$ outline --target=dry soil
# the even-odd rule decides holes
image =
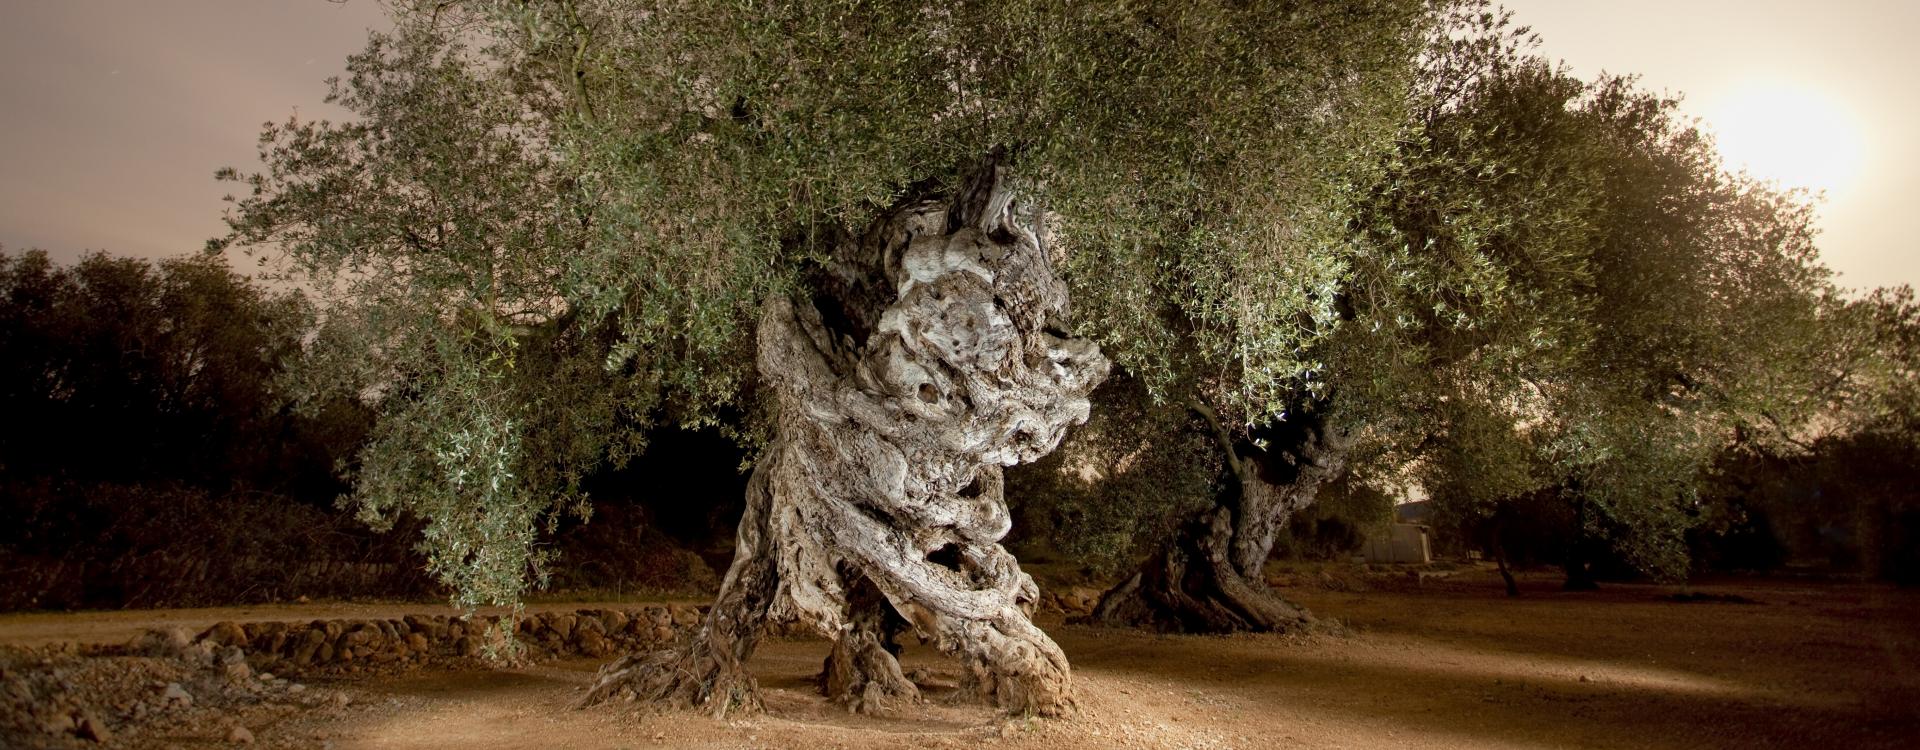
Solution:
[[[1739,581],[1694,586],[1700,600],[1676,601],[1670,587],[1615,585],[1594,593],[1561,593],[1550,575],[1528,578],[1524,597],[1507,599],[1491,575],[1477,571],[1442,580],[1376,579],[1329,586],[1309,583],[1285,589],[1290,596],[1347,627],[1341,636],[1163,636],[1042,621],[1071,657],[1080,713],[1063,720],[1004,719],[938,685],[952,683],[954,666],[929,647],[909,644],[903,661],[929,678],[928,702],[891,718],[850,716],[814,695],[810,678],[826,651],[823,641],[775,640],[764,644],[752,665],[766,693],[766,714],[720,718],[631,707],[568,708],[597,665],[579,660],[504,671],[428,671],[315,685],[351,696],[351,701],[239,715],[262,746],[357,748],[975,748],[1363,748],[1730,747],[1843,748],[1920,747],[1920,592],[1866,584]],[[430,610],[419,605],[303,605],[287,607],[0,617],[0,643],[43,643],[54,640],[122,641],[144,627],[277,618],[364,617]],[[135,747],[226,747],[230,726],[177,727],[116,740]]]

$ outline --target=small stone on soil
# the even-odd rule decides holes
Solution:
[[[75,734],[81,738],[103,743],[111,741],[112,735],[103,722],[90,711],[83,711],[74,730]]]
[[[170,708],[176,704],[182,707],[192,706],[193,697],[177,682],[167,684],[162,695],[163,703]]]

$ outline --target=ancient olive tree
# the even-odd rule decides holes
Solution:
[[[1392,147],[1375,155],[1375,169],[1349,171],[1323,259],[1327,266],[1309,306],[1296,308],[1295,370],[1241,369],[1245,349],[1191,347],[1172,353],[1161,377],[1168,402],[1191,416],[1186,424],[1212,441],[1226,469],[1213,497],[1149,554],[1137,572],[1107,593],[1092,617],[1097,621],[1183,631],[1288,630],[1310,626],[1312,615],[1270,590],[1262,572],[1280,531],[1326,487],[1358,465],[1373,471],[1368,481],[1395,480],[1391,465],[1405,462],[1433,426],[1433,405],[1449,393],[1445,383],[1462,378],[1511,383],[1513,365],[1556,345],[1540,333],[1565,314],[1549,285],[1573,263],[1557,236],[1561,202],[1552,187],[1487,150],[1494,140],[1531,146],[1527,132],[1476,133],[1471,89],[1506,66],[1528,37],[1482,3],[1440,3],[1396,102]],[[1125,451],[1176,449],[1181,442],[1143,432],[1153,422],[1137,419],[1140,430],[1107,430],[1087,437],[1129,445]],[[1206,331],[1205,308],[1170,294],[1159,303],[1161,316]],[[1253,286],[1245,294],[1272,297],[1267,303],[1298,306],[1265,286]],[[1546,206],[1534,215],[1515,217],[1519,206]],[[1265,393],[1267,401],[1249,404],[1240,393]],[[1112,449],[1075,443],[1068,451]]]
[[[1532,300],[1531,338],[1552,344],[1485,375],[1442,370],[1418,469],[1445,511],[1457,517],[1494,517],[1504,502],[1542,496],[1567,506],[1572,532],[1563,555],[1571,587],[1591,587],[1591,562],[1603,549],[1643,572],[1670,578],[1687,569],[1684,533],[1696,514],[1699,489],[1718,450],[1762,425],[1806,418],[1819,374],[1805,365],[1832,291],[1817,260],[1811,210],[1801,198],[1723,170],[1709,140],[1680,117],[1676,102],[1638,90],[1627,78],[1581,82],[1541,60],[1522,54],[1473,83],[1452,134],[1440,143],[1488,154],[1505,167],[1485,182],[1487,203],[1512,218],[1502,231],[1535,229],[1537,247],[1551,249],[1511,291]]]
[[[328,321],[316,346],[315,383],[377,396],[384,417],[357,469],[356,499],[369,516],[425,515],[431,564],[467,604],[515,601],[539,570],[538,524],[575,508],[580,472],[633,454],[643,425],[747,413],[759,451],[734,560],[704,624],[677,648],[610,664],[587,699],[641,698],[722,711],[757,706],[756,685],[742,667],[769,621],[798,621],[835,641],[822,686],[850,708],[881,709],[917,694],[894,660],[894,637],[908,627],[962,660],[978,693],[1007,711],[1055,714],[1073,706],[1066,658],[1027,618],[1036,589],[998,542],[1007,530],[1001,469],[1048,453],[1087,412],[1087,395],[1115,360],[1162,381],[1181,350],[1205,348],[1235,384],[1229,402],[1249,414],[1273,413],[1280,376],[1307,372],[1305,320],[1328,318],[1351,190],[1388,150],[1426,8],[1413,0],[1248,3],[872,2],[680,4],[629,0],[498,2],[400,2],[396,34],[377,36],[333,97],[358,115],[352,123],[297,122],[267,131],[263,173],[246,176],[227,242],[280,249],[289,270],[326,296]],[[1157,302],[1170,294],[1184,301],[1176,321]]]
[[[1671,566],[1682,508],[1710,450],[1740,422],[1793,399],[1803,379],[1786,371],[1825,285],[1811,246],[1810,213],[1799,200],[1721,171],[1710,144],[1679,120],[1674,103],[1638,92],[1626,79],[1579,82],[1529,53],[1533,37],[1481,2],[1444,5],[1426,40],[1395,147],[1348,206],[1350,236],[1325,289],[1327,315],[1300,320],[1314,334],[1301,343],[1305,371],[1258,381],[1283,393],[1277,411],[1247,412],[1220,391],[1248,384],[1217,374],[1232,355],[1191,348],[1168,379],[1201,432],[1214,435],[1228,466],[1216,501],[1196,513],[1099,604],[1094,620],[1180,630],[1275,630],[1306,626],[1312,618],[1268,589],[1261,574],[1276,534],[1328,482],[1357,466],[1394,480],[1397,466],[1450,497],[1508,497],[1552,486],[1601,537],[1601,528],[1647,567]],[[1167,437],[1104,429],[1085,437],[1123,443],[1122,452],[1178,449]],[[1186,319],[1183,299],[1169,296],[1160,307],[1170,319]],[[1069,444],[1069,454],[1115,449]]]

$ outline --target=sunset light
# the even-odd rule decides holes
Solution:
[[[1819,92],[1791,85],[1756,83],[1733,92],[1722,104],[1703,113],[1708,129],[1715,133],[1718,148],[1727,167],[1793,187],[1834,194],[1848,190],[1858,178],[1865,149],[1859,124],[1846,108]]]
[[[1347,748],[1917,748],[1920,697],[1920,254],[1910,214],[1920,198],[1920,0],[779,0],[0,0],[0,651],[0,748],[776,748],[1029,750]]]

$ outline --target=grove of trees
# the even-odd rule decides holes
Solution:
[[[0,437],[6,483],[165,477],[193,487],[283,486],[338,493],[374,528],[403,530],[457,605],[516,605],[553,575],[555,534],[578,526],[659,440],[722,435],[746,453],[749,476],[732,558],[701,626],[672,648],[607,664],[584,702],[647,700],[723,714],[760,706],[746,663],[768,626],[793,622],[832,641],[820,685],[850,710],[881,711],[918,697],[897,661],[899,636],[914,632],[962,662],[970,689],[1009,714],[1056,715],[1074,708],[1070,664],[1031,617],[1040,592],[1003,543],[1016,516],[1046,526],[1054,548],[1119,579],[1090,618],[1103,624],[1188,632],[1311,629],[1315,617],[1270,588],[1264,570],[1292,521],[1330,495],[1355,514],[1380,514],[1403,487],[1424,487],[1442,520],[1506,564],[1520,515],[1545,507],[1566,526],[1555,553],[1573,587],[1590,586],[1602,559],[1653,578],[1679,578],[1765,514],[1846,512],[1875,549],[1914,549],[1920,314],[1908,289],[1851,295],[1819,266],[1809,197],[1728,171],[1678,103],[1616,76],[1584,81],[1533,52],[1531,35],[1479,0],[1331,0],[1093,3],[1061,0],[671,4],[646,0],[394,0],[394,30],[374,34],[329,98],[354,116],[268,125],[258,172],[220,171],[236,189],[227,233],[209,249],[259,254],[270,286],[247,285],[212,257],[149,265],[96,256],[63,270],[36,254],[0,258],[0,378],[17,419]],[[1804,502],[1811,484],[1882,496],[1869,513]],[[734,507],[739,483],[715,482],[704,506]],[[1866,563],[1894,575],[1914,564],[1896,552]]]
[[[275,381],[298,356],[311,311],[296,295],[268,293],[233,273],[217,258],[196,257],[152,262],[94,254],[63,268],[38,251],[0,254],[0,414],[0,511],[9,521],[0,534],[0,569],[9,581],[0,608],[193,605],[301,594],[410,592],[423,589],[423,575],[405,560],[407,543],[370,538],[329,508],[344,487],[333,469],[361,443],[370,415],[354,401],[321,402],[300,413],[283,407]]]

